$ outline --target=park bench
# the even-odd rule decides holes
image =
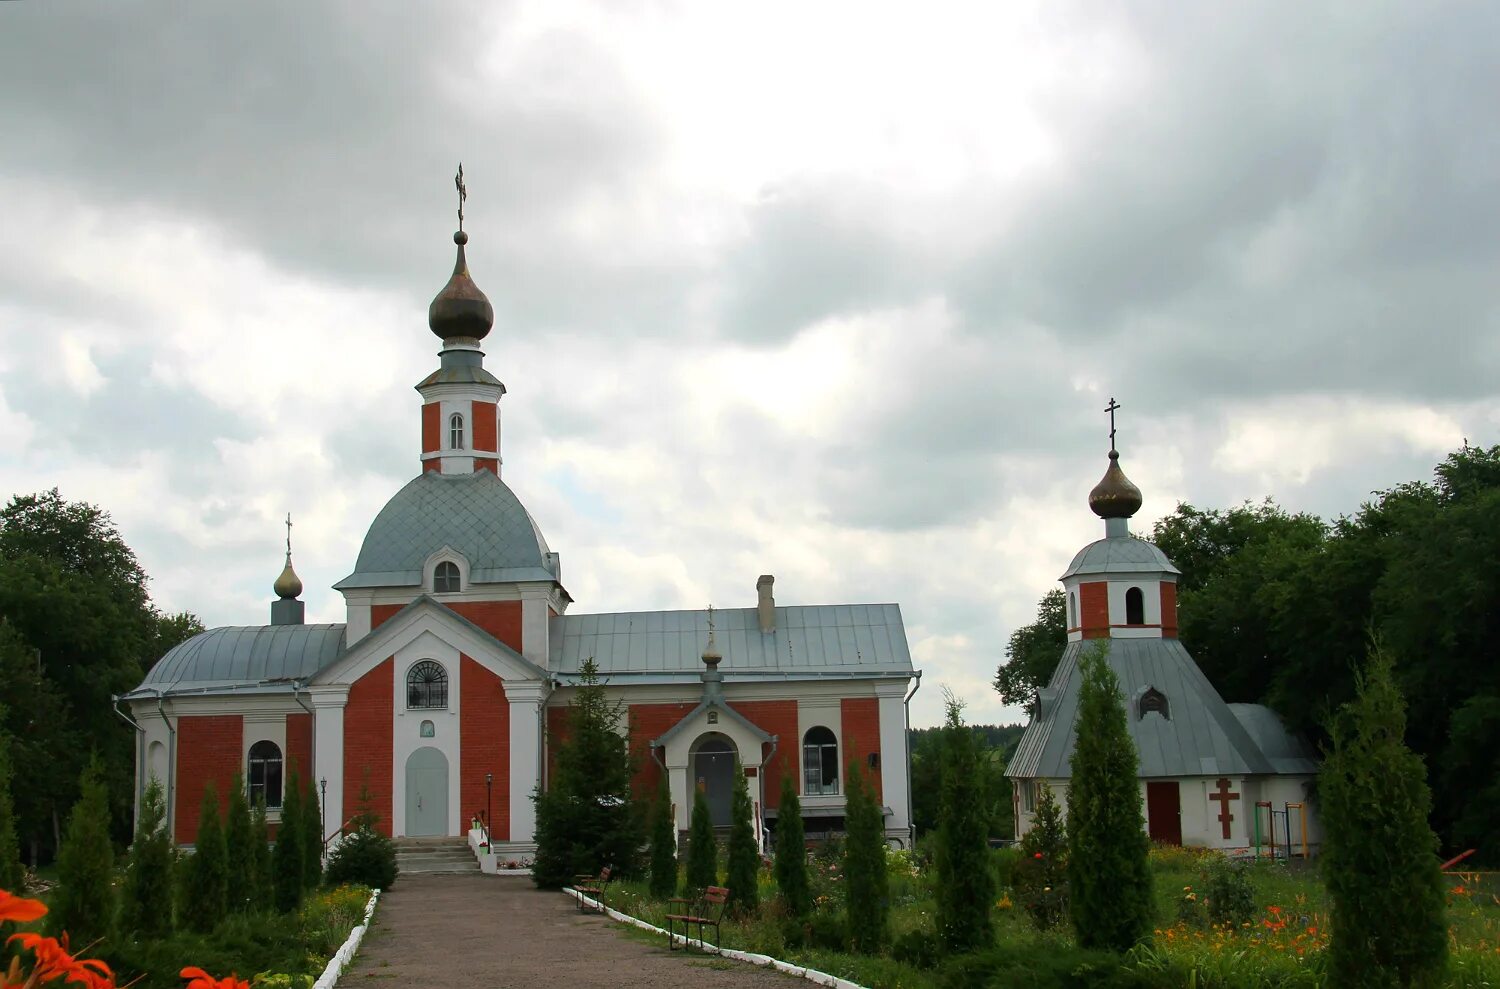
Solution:
[[[698,898],[672,898],[667,902],[679,905],[681,912],[668,914],[666,919],[669,944],[669,950],[675,950],[674,934],[677,925],[681,924],[685,951],[690,930],[696,924],[698,932],[698,940],[703,943],[705,927],[712,927],[715,931],[715,942],[721,941],[720,924],[730,892],[725,887],[708,886]]]
[[[577,904],[581,913],[587,909],[583,897],[591,897],[599,902],[598,912],[604,912],[604,896],[606,888],[611,880],[613,869],[612,865],[605,865],[597,876],[579,875],[575,877],[574,889],[581,894]]]

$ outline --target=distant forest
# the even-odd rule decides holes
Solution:
[[[974,725],[966,727],[979,739],[985,758],[982,763],[983,777],[979,791],[989,812],[991,838],[1015,837],[1010,781],[1003,775],[1024,731],[1025,725]],[[913,820],[919,839],[936,830],[939,796],[941,727],[910,730],[912,802]]]

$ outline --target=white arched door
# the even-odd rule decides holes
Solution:
[[[448,824],[448,762],[444,753],[435,747],[426,746],[413,751],[406,762],[406,797],[405,832],[407,836],[429,836],[448,835],[450,831]]]

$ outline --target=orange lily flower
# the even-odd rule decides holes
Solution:
[[[182,969],[180,973],[181,977],[190,980],[185,989],[250,989],[249,982],[242,980],[238,980],[234,972],[224,979],[216,980],[202,969],[195,967],[187,967]]]
[[[37,900],[27,899],[17,897],[4,890],[0,890],[0,922],[15,921],[23,923],[33,921],[46,914],[48,909],[44,904]]]
[[[12,935],[7,942],[18,942],[23,949],[31,951],[35,959],[32,977],[41,983],[59,979],[79,983],[91,989],[114,989],[113,974],[107,964],[97,959],[75,959],[70,953],[66,932],[60,941],[31,932]]]

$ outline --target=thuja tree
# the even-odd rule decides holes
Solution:
[[[782,776],[777,812],[774,872],[780,895],[790,915],[799,919],[811,915],[813,904],[808,873],[804,828],[793,773],[787,773]]]
[[[1448,942],[1442,879],[1438,866],[1438,840],[1428,825],[1431,803],[1424,764],[1405,744],[1405,705],[1390,662],[1377,643],[1356,682],[1356,698],[1341,708],[1330,723],[1330,742],[1319,778],[1319,794],[1325,825],[1322,866],[1332,903],[1332,938],[1329,954],[1329,984],[1353,986],[1411,986],[1437,983],[1445,964]]]
[[[871,784],[856,758],[850,761],[846,787],[844,875],[850,946],[855,952],[877,954],[887,940],[889,912],[888,877],[885,861],[885,844],[883,814]]]
[[[237,772],[231,784],[225,830],[227,853],[227,906],[230,912],[245,912],[254,909],[255,884],[253,875],[254,863],[250,848],[252,841],[252,822],[243,777]]]
[[[1078,665],[1080,686],[1067,814],[1069,913],[1080,946],[1123,952],[1149,937],[1152,927],[1152,881],[1137,773],[1137,756],[1129,733],[1123,697],[1102,645],[1084,651]]]
[[[321,885],[323,874],[322,815],[318,793],[310,779],[305,784],[300,801],[302,816],[300,831],[303,866],[302,873],[304,889],[311,890]]]
[[[303,873],[304,864],[303,849],[301,796],[297,778],[294,773],[285,789],[272,857],[273,902],[276,910],[286,913],[296,910],[300,905],[304,888]]]
[[[551,741],[556,761],[550,789],[535,796],[537,807],[537,851],[533,866],[533,880],[539,887],[554,888],[571,882],[575,875],[595,875],[605,866],[611,866],[619,876],[632,876],[639,872],[643,835],[642,820],[633,805],[630,788],[632,769],[627,745],[619,730],[625,713],[620,704],[610,701],[592,658],[581,666],[577,691],[565,713],[565,734]]]
[[[1023,908],[1036,926],[1041,929],[1049,929],[1061,922],[1067,914],[1067,837],[1059,805],[1051,788],[1045,781],[1036,781],[1039,790],[1031,826],[1020,843],[1021,859],[1017,867],[1017,885]]]
[[[658,787],[652,810],[650,829],[650,878],[649,889],[652,896],[659,899],[666,899],[675,893],[677,883],[676,828],[667,778],[663,775]]]
[[[988,837],[989,812],[982,798],[981,754],[977,737],[963,722],[962,705],[950,691],[945,690],[946,717],[941,740],[941,772],[936,857],[937,887],[936,916],[938,931],[946,949],[954,953],[965,953],[989,946],[993,939],[991,916],[995,880],[989,862]]]
[[[116,906],[113,886],[114,857],[109,835],[109,806],[102,765],[95,757],[82,774],[79,799],[72,808],[58,858],[58,888],[51,902],[49,921],[55,933],[68,932],[72,943],[81,947],[108,936],[112,932]]]
[[[135,835],[130,850],[122,898],[121,929],[143,942],[168,937],[172,931],[174,854],[165,819],[165,803],[162,783],[153,776],[143,794]]]
[[[690,822],[688,855],[684,879],[685,891],[688,895],[694,895],[707,887],[717,885],[717,850],[710,812],[704,792],[695,787],[693,807]]]
[[[732,818],[729,839],[726,884],[729,890],[730,906],[737,914],[744,915],[755,912],[759,906],[758,878],[760,857],[754,832],[753,807],[749,792],[747,779],[742,767],[736,762],[734,772],[734,785],[731,804]]]
[[[184,863],[179,915],[185,927],[201,933],[209,933],[226,912],[229,890],[228,851],[215,787],[210,781],[205,787],[193,852]]]
[[[12,741],[9,735],[0,730],[0,888],[20,895],[24,877],[19,855],[19,846],[11,785],[12,775],[11,753]],[[0,704],[0,722],[4,722],[4,707]]]
[[[251,838],[245,854],[249,864],[251,913],[272,909],[274,901],[274,891],[271,866],[271,857],[266,810],[263,796],[257,796],[251,815]]]

